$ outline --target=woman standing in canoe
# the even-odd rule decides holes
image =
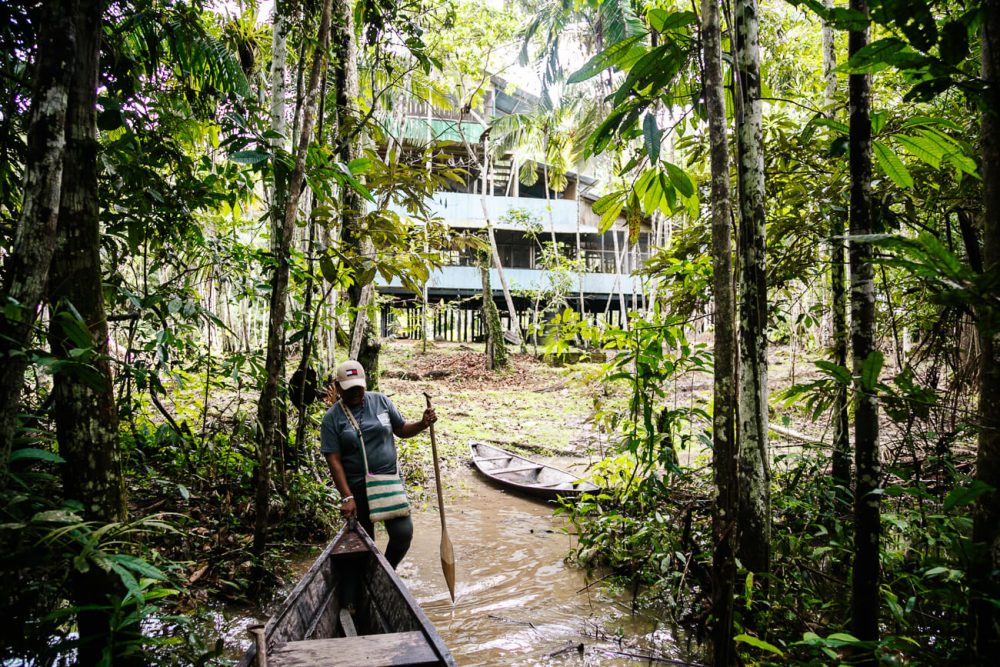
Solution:
[[[398,476],[397,454],[394,437],[409,438],[428,428],[437,418],[433,409],[427,408],[420,421],[406,421],[388,398],[379,392],[367,392],[365,371],[359,362],[350,360],[338,365],[335,381],[338,400],[326,413],[321,424],[321,451],[325,456],[334,482],[342,497],[341,513],[347,518],[357,518],[368,534],[373,536],[374,524],[372,514],[384,522],[389,538],[384,557],[395,568],[408,551],[413,536],[413,526],[408,506],[404,509],[398,506],[406,503],[401,486],[393,476]],[[395,516],[387,519],[379,518],[378,514]],[[371,504],[366,486],[371,488]]]

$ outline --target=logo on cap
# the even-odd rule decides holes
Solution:
[[[351,368],[353,369],[346,369],[345,374],[347,376],[356,376],[358,375],[358,371],[359,370]]]

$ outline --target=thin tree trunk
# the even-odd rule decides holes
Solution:
[[[280,374],[283,365],[284,333],[289,275],[289,250],[295,227],[299,200],[305,181],[305,158],[312,134],[320,76],[325,63],[330,28],[331,0],[325,0],[322,7],[322,15],[315,51],[313,55],[307,91],[307,99],[296,152],[295,165],[289,182],[288,195],[280,235],[276,244],[275,265],[271,283],[270,315],[268,324],[266,361],[265,366],[266,376],[258,404],[259,454],[255,500],[255,521],[253,551],[258,557],[264,553],[268,529],[268,513],[270,490],[270,471],[273,452],[281,431],[281,422],[278,401]]]
[[[855,463],[857,475],[854,498],[855,548],[852,584],[852,634],[864,641],[878,640],[879,581],[880,497],[875,492],[880,482],[878,408],[875,388],[856,382],[854,391],[855,411]],[[870,74],[851,74],[849,78],[851,202],[850,209],[850,236],[871,233],[871,156],[872,146],[870,116]],[[851,243],[849,248],[851,277],[851,334],[854,375],[860,378],[865,362],[872,363],[875,353],[875,294],[871,247],[864,243]],[[849,55],[855,54],[868,44],[868,29],[849,32]],[[867,0],[851,0],[850,9],[868,15]],[[865,661],[873,664],[875,655],[867,655]]]
[[[484,140],[483,147],[482,174],[483,186],[480,201],[492,253],[494,266],[497,270],[506,304],[508,309],[510,322],[509,331],[515,339],[514,344],[521,346],[524,352],[524,340],[506,277],[496,241],[494,232],[488,210],[485,185],[489,168],[489,150],[488,137]],[[473,116],[481,125],[486,126],[486,121],[473,111]],[[465,146],[470,155],[474,153],[468,140],[464,140]],[[512,172],[512,176],[516,179],[516,175]]]
[[[843,238],[845,231],[844,218],[838,209],[830,213],[830,289],[831,293],[830,338],[833,362],[842,367],[847,368],[848,338],[845,245]],[[831,464],[833,482],[842,489],[848,498],[851,486],[851,458],[848,405],[848,388],[846,384],[838,384],[835,389],[832,411],[833,427],[832,459]],[[825,22],[822,28],[823,72],[826,83],[824,97],[824,112],[833,119],[837,86],[835,41],[833,27]],[[827,7],[833,7],[833,0],[823,0]]]
[[[553,245],[553,252],[557,257],[557,240],[554,221],[554,214],[552,210],[550,193],[548,169],[547,162],[543,161],[542,165],[543,169],[543,183],[546,203],[546,207],[548,214],[551,240]]]
[[[341,161],[347,164],[361,156],[360,134],[356,125],[359,121],[356,108],[359,91],[357,52],[355,43],[352,2],[337,0],[334,9],[333,44],[336,56],[335,64],[339,153]],[[351,357],[359,361],[365,369],[370,390],[378,387],[380,343],[367,312],[371,301],[370,285],[356,283],[347,290],[353,319],[352,327]],[[355,248],[361,256],[373,255],[376,251],[368,238],[360,235],[358,225],[364,211],[361,196],[351,188],[345,186],[341,191],[341,213],[342,245]]]
[[[624,249],[620,252],[620,245],[618,239],[618,232],[613,226],[611,230],[613,241],[618,287],[618,296],[621,328],[628,331],[627,304],[626,306],[624,287],[621,279],[624,275]]]
[[[73,13],[57,3],[44,3],[41,10],[37,61],[35,71],[32,113],[27,140],[27,154],[22,206],[11,255],[7,262],[3,292],[6,306],[16,305],[18,317],[7,318],[7,307],[0,309],[0,480],[4,477],[16,431],[21,393],[29,356],[15,353],[29,347],[32,333],[45,292],[47,274],[54,250],[62,184],[67,105],[76,47],[76,34]]]
[[[972,623],[975,650],[981,664],[995,663],[1000,651],[1000,617],[993,601],[1000,598],[1000,586],[996,573],[1000,568],[1000,427],[1000,336],[1000,314],[983,309],[978,315],[979,339],[983,357],[979,390],[979,414],[980,426],[976,479],[995,489],[980,496],[974,509],[973,540],[976,547],[971,574],[974,596],[971,601]],[[1000,100],[1000,3],[996,0],[987,0],[983,7],[982,77],[986,84],[982,131],[983,156],[982,171],[984,194],[984,243],[982,261],[984,271],[1000,271],[1000,120],[997,116]]]
[[[578,293],[579,311],[581,322],[585,320],[584,278],[585,265],[581,239],[580,218],[580,197],[581,183],[577,175],[576,186],[574,196],[576,207],[576,250],[578,286]]]
[[[270,84],[270,104],[271,130],[277,135],[269,141],[274,152],[287,151],[290,142],[287,136],[286,103],[287,35],[291,27],[291,21],[285,10],[288,3],[284,1],[275,2],[273,14]],[[271,193],[272,225],[272,244],[277,237],[276,230],[280,225],[285,202],[287,174],[282,160],[273,160],[274,168],[274,187]]]
[[[759,21],[757,0],[737,0],[734,5],[738,80],[737,110],[736,114],[741,222],[739,238],[740,265],[739,390],[739,454],[740,482],[738,551],[741,562],[750,571],[762,573],[770,570],[770,487],[768,434],[767,333],[767,291],[765,267],[765,196],[761,101],[760,96],[760,54],[758,38]]]
[[[710,131],[711,161],[713,290],[715,305],[713,449],[715,482],[717,493],[713,522],[714,552],[713,556],[712,627],[713,664],[724,667],[737,663],[733,642],[733,602],[736,571],[735,544],[738,492],[735,421],[736,382],[735,292],[733,282],[731,229],[732,213],[730,186],[730,168],[724,99],[721,47],[721,26],[718,0],[702,0],[702,41],[704,49],[704,91]]]
[[[308,236],[306,244],[307,268],[307,277],[304,289],[305,293],[303,311],[305,315],[304,328],[307,332],[303,339],[301,359],[297,369],[302,381],[296,390],[298,391],[297,403],[301,406],[296,430],[295,449],[289,453],[297,469],[302,454],[306,452],[304,443],[308,408],[305,401],[307,390],[311,358],[314,354],[316,321],[320,312],[313,313],[312,302],[315,288],[313,275],[315,270],[314,254],[316,249],[317,223],[315,216],[309,215]],[[324,142],[325,101],[327,86],[327,78],[324,71],[320,85],[318,111],[318,121],[316,137],[319,142]],[[316,195],[313,191],[311,210],[315,210]]]

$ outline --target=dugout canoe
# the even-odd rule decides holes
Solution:
[[[263,629],[267,667],[295,667],[314,665],[355,667],[455,665],[454,659],[432,625],[395,572],[360,525],[353,521],[341,530],[306,573]],[[238,663],[239,667],[263,667],[257,658],[257,645],[252,645]]]
[[[595,493],[601,489],[595,484],[584,480],[568,472],[552,466],[536,462],[500,448],[482,443],[472,442],[470,446],[473,464],[483,475],[498,485],[539,499],[554,500],[560,497],[567,499],[577,497],[583,493]]]

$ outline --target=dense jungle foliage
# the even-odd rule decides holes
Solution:
[[[378,382],[385,297],[375,287],[395,281],[419,300],[432,273],[462,254],[502,271],[493,234],[460,234],[432,214],[432,194],[487,180],[491,163],[513,156],[521,183],[560,197],[575,173],[598,179],[600,231],[624,225],[632,248],[643,231],[652,234],[641,300],[613,294],[607,308],[629,312],[618,327],[580,315],[573,290],[581,266],[547,240],[546,222],[515,213],[504,224],[523,225],[551,278],[543,288],[514,295],[532,305],[533,354],[568,365],[567,376],[592,403],[592,427],[614,444],[591,472],[605,491],[559,509],[577,536],[571,559],[699,639],[713,664],[995,664],[1000,655],[1000,447],[1000,6],[993,1],[899,0],[561,1],[373,0],[78,0],[0,4],[0,252],[4,293],[0,319],[0,662],[7,664],[227,664],[210,612],[221,603],[267,604],[300,546],[323,542],[338,525],[337,497],[316,446],[328,375],[340,360],[358,358]],[[432,465],[426,449],[408,442],[399,453],[414,494],[422,494]],[[534,108],[490,119],[489,90],[530,90]],[[446,138],[406,131],[414,108],[457,117]],[[582,351],[604,350],[607,362],[573,364]],[[442,453],[452,467],[466,455],[458,443]],[[497,322],[487,342],[507,350]]]

